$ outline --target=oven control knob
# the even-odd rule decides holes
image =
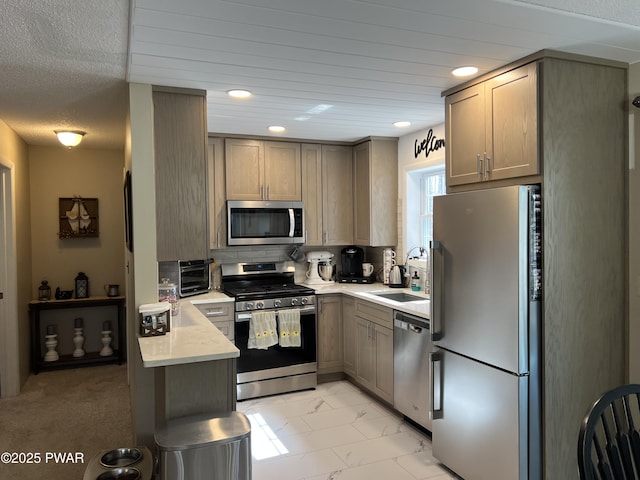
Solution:
[[[245,308],[246,310],[250,310],[254,308],[254,306],[253,302],[246,302],[245,304]]]
[[[262,301],[258,301],[256,304],[256,308],[259,309],[263,309],[264,307],[264,302]]]
[[[298,303],[298,299],[296,298],[292,298],[291,301],[291,305],[297,305]]]
[[[274,302],[274,306],[276,307],[280,307],[282,302],[281,299],[275,299]]]
[[[303,305],[307,304],[309,300],[308,297],[303,297],[301,300],[301,304]]]

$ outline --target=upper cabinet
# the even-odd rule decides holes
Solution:
[[[207,157],[206,98],[204,92],[183,93],[175,89],[167,90],[153,89],[156,198],[157,261],[166,261],[200,259],[207,258],[209,254],[207,192]]]
[[[322,146],[318,144],[302,144],[301,148],[302,164],[302,199],[304,207],[305,237],[305,244],[312,246],[323,245],[323,220],[322,216],[323,208],[322,175]]]
[[[302,198],[302,186],[300,147],[298,143],[263,141],[239,139],[225,139],[226,195],[227,200],[275,200],[298,201]]]
[[[265,153],[265,172],[266,200],[277,200],[300,201],[302,196],[301,191],[301,148],[299,143],[278,142],[264,141]]]
[[[397,242],[397,180],[398,164],[397,160],[398,142],[396,138],[390,139],[372,139],[354,147],[353,152],[354,163],[353,168],[354,226],[354,243],[358,245],[375,246],[395,246]]]
[[[533,62],[506,72],[495,77],[446,96],[445,104],[445,133],[447,144],[446,155],[447,187],[482,182],[537,175],[539,174],[538,149],[538,86],[537,63]]]
[[[353,189],[352,148],[347,146],[322,145],[322,178],[323,210],[322,214],[323,222],[323,245],[349,245],[353,243],[353,199],[352,195]]]
[[[352,170],[352,148],[348,146],[312,144],[302,144],[302,157],[303,187],[302,196],[305,214],[305,244],[309,246],[330,245],[347,245],[353,243],[353,227]]]
[[[217,249],[226,247],[226,222],[225,183],[224,140],[221,138],[210,138],[208,142],[208,182],[209,190],[208,194],[209,200],[209,235],[210,249]]]

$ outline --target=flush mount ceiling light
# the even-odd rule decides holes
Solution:
[[[282,133],[286,130],[285,127],[276,125],[272,126],[269,126],[268,129],[270,132],[275,133]]]
[[[70,149],[78,145],[82,141],[83,137],[86,133],[84,131],[72,130],[65,131],[61,130],[56,130],[53,132],[57,135],[58,139],[62,144]]]
[[[468,76],[472,75],[478,72],[478,68],[473,66],[465,66],[454,69],[452,72],[453,75],[457,77],[461,77]]]
[[[405,128],[411,125],[411,122],[407,121],[396,121],[398,122],[394,122],[393,125],[398,128]]]
[[[228,90],[227,93],[230,97],[235,98],[247,98],[252,96],[252,94],[250,91],[241,89],[231,89],[233,90]]]

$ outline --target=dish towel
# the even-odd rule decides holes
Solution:
[[[297,309],[287,309],[278,311],[279,341],[280,346],[285,347],[301,347],[301,334],[300,311]]]
[[[276,326],[276,316],[275,312],[270,311],[268,312],[252,312],[252,316],[250,320],[248,344],[248,349],[261,349],[265,350],[278,343],[278,338]]]

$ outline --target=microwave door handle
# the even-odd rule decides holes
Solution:
[[[293,207],[288,209],[289,215],[290,225],[289,234],[288,236],[292,238],[294,236],[295,222],[294,211]]]

